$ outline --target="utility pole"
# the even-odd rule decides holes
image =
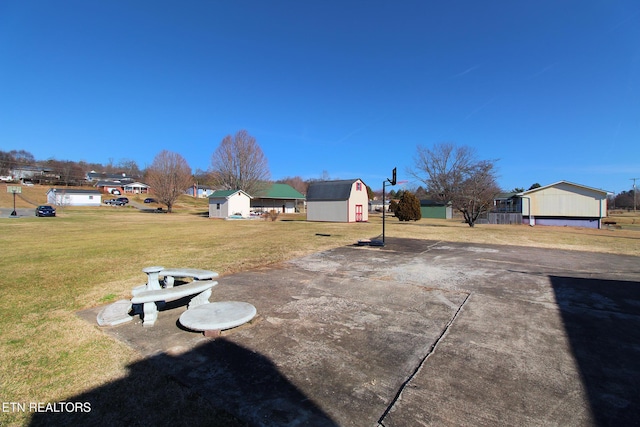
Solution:
[[[640,178],[631,178],[631,179],[633,182],[634,200],[634,215],[636,212],[636,192],[637,194],[636,185],[636,180],[640,179]]]

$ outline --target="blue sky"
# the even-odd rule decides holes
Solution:
[[[399,179],[417,183],[406,171],[412,166],[417,146],[448,142],[474,147],[480,159],[496,159],[500,185],[506,190],[566,180],[619,193],[632,187],[631,178],[640,178],[640,4],[636,1],[549,0],[531,1],[288,1],[142,0],[76,1],[29,0],[0,2],[0,150],[25,149],[37,158],[108,163],[130,158],[145,168],[162,149],[181,153],[193,169],[209,169],[212,154],[224,136],[245,128],[256,139],[268,158],[273,179],[299,175],[305,178],[361,178],[376,190],[397,166]]]

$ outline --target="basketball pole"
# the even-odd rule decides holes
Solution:
[[[386,200],[385,197],[386,187],[386,183],[388,182],[393,186],[397,185],[396,184],[396,169],[398,168],[394,168],[392,172],[392,179],[386,179],[383,183],[383,195],[382,216],[383,220],[382,233],[382,246],[386,245],[385,244],[385,220],[386,216],[385,209]]]

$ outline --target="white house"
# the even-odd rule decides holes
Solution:
[[[101,206],[101,192],[97,190],[69,189],[64,188],[51,188],[47,193],[47,203],[51,205],[64,206]]]
[[[219,190],[212,193],[209,197],[209,218],[227,218],[233,216],[250,217],[250,201],[252,197],[242,190]]]
[[[307,221],[344,222],[363,222],[368,221],[368,207],[369,199],[366,185],[361,179],[354,179],[350,180],[320,181],[310,183],[307,193]]]
[[[568,226],[592,228],[601,228],[601,221],[607,214],[607,191],[565,181],[560,181],[549,185],[518,193],[509,193],[495,199],[495,211],[489,214],[489,223],[520,223],[532,225]]]
[[[124,190],[125,193],[134,194],[145,194],[149,193],[149,186],[143,183],[139,182],[132,182],[134,183],[130,183],[123,186]]]

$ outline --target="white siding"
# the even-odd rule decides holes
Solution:
[[[249,217],[250,213],[250,198],[243,193],[238,192],[231,195],[228,200],[228,209],[227,216],[236,215],[240,215],[243,217]]]
[[[606,194],[598,193],[587,189],[563,183],[532,193],[527,196],[531,198],[531,215],[538,216],[592,217],[603,217],[606,213]],[[524,197],[523,204],[523,214],[528,214],[528,200]]]
[[[349,200],[348,213],[348,222],[356,222],[356,206],[361,204],[362,208],[362,217],[361,221],[368,221],[368,204],[369,200],[366,185],[362,181],[358,180],[352,185],[351,192]]]
[[[50,191],[47,195],[47,203],[52,205],[63,206],[101,206],[101,194],[68,194],[63,191],[54,192]]]

